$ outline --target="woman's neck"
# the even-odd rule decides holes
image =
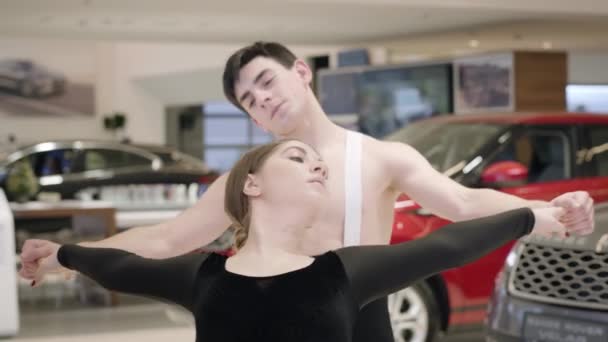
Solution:
[[[306,224],[293,219],[281,221],[275,215],[271,221],[265,219],[259,215],[255,215],[256,219],[251,222],[247,239],[244,244],[226,265],[232,272],[249,275],[260,276],[272,275],[284,273],[299,269],[308,265],[312,262],[312,258],[302,253],[300,244],[303,239],[303,235],[307,229]]]

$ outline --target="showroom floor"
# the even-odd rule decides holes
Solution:
[[[39,301],[34,304],[27,302],[21,303],[21,327],[20,334],[11,340],[22,342],[73,342],[131,341],[159,342],[172,341],[194,341],[194,331],[192,327],[192,320],[189,314],[177,307],[156,302],[145,299],[123,296],[121,300],[121,305],[117,307],[93,306],[84,306],[76,302],[62,301],[58,308],[55,302]],[[442,339],[441,342],[482,342],[483,338],[479,332]]]

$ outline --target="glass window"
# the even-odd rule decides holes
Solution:
[[[575,112],[608,113],[608,85],[594,85],[591,84],[587,85],[568,85],[566,89],[567,102],[568,110]]]
[[[226,101],[211,101],[204,105],[204,156],[205,163],[211,168],[221,171],[226,171],[230,169],[242,154],[254,146],[266,143],[272,141],[272,136],[259,128],[250,119],[248,114]]]
[[[528,168],[528,183],[555,181],[569,178],[569,174],[566,137],[560,132],[542,134],[532,133],[526,134],[514,139],[510,142],[493,158],[492,162],[515,160]]]
[[[424,156],[434,168],[441,172],[446,171],[462,161],[466,161],[474,156],[484,144],[486,144],[500,132],[506,126],[495,124],[463,123],[440,123],[420,121],[409,125],[384,138],[389,141],[397,141],[405,143],[412,146]]]
[[[221,172],[227,171],[232,168],[232,167],[240,157],[248,148],[234,147],[219,147],[213,148],[211,147],[206,149],[205,154],[205,161],[208,166],[212,169],[218,170]]]
[[[211,146],[212,145],[245,145],[249,144],[249,120],[246,118],[230,118],[210,117],[205,119],[204,133],[205,141],[205,145]]]
[[[587,152],[585,157],[587,162],[591,162],[595,170],[594,175],[601,176],[608,176],[608,127],[594,127],[590,129],[590,134],[591,148]]]
[[[112,169],[126,167],[143,166],[147,166],[151,164],[150,160],[144,157],[131,153],[123,151],[106,149],[89,149],[84,152],[83,157],[84,169],[85,171],[105,169]]]
[[[252,139],[251,143],[252,145],[256,145],[268,143],[272,141],[273,140],[272,135],[258,127],[257,125],[253,124],[252,125]]]
[[[73,149],[59,149],[56,150],[34,153],[27,157],[31,165],[35,175],[38,177],[56,175],[61,175],[69,173],[72,167],[72,163],[75,153]]]

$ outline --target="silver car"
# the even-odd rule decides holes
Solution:
[[[152,145],[125,144],[116,142],[83,140],[74,140],[70,141],[48,141],[25,147],[9,154],[7,158],[0,162],[0,186],[5,187],[6,177],[14,163],[25,160],[30,164],[40,186],[40,191],[59,192],[62,198],[73,198],[79,190],[103,186],[133,184],[184,184],[199,183],[205,187],[218,177],[219,173],[211,170],[200,160],[168,147]]]

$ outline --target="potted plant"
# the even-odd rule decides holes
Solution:
[[[16,163],[14,165],[8,172],[6,183],[7,192],[12,199],[20,203],[27,202],[37,194],[39,190],[39,186],[37,178],[36,178],[29,162],[24,160]]]
[[[120,135],[124,135],[124,131],[126,126],[127,119],[125,113],[121,112],[115,112],[104,116],[103,120],[104,128],[109,131],[111,131],[116,139],[118,139]]]

